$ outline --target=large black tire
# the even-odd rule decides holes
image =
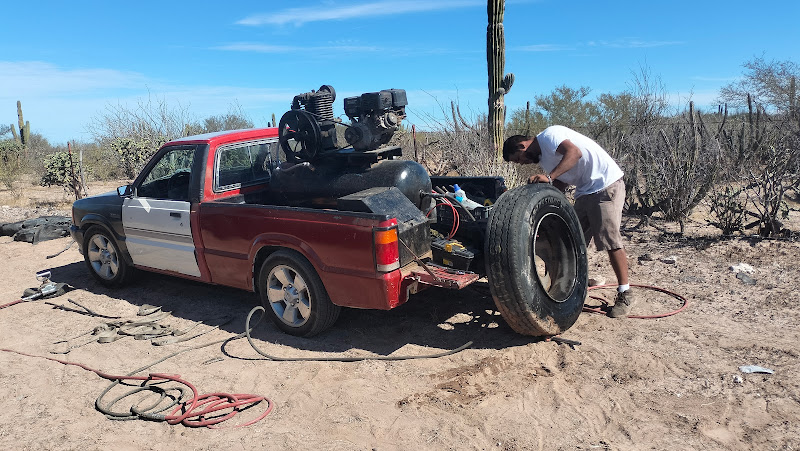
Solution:
[[[121,287],[131,279],[135,270],[129,266],[116,241],[106,230],[98,226],[93,226],[84,235],[83,250],[84,260],[92,276],[103,285],[112,288]]]
[[[562,333],[574,324],[582,310],[588,287],[588,267],[585,242],[577,215],[567,199],[560,191],[548,184],[531,184],[508,191],[499,197],[492,210],[487,227],[485,247],[487,277],[495,304],[508,324],[519,334],[538,336],[549,336]]]
[[[314,336],[333,326],[342,308],[332,303],[319,276],[312,265],[299,253],[288,250],[279,250],[270,255],[263,263],[258,274],[257,285],[262,304],[276,326],[288,334],[306,337]]]

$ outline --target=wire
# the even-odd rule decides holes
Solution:
[[[443,198],[443,204],[450,206],[453,213],[453,224],[450,232],[447,238],[452,239],[457,232],[460,226],[460,216],[457,210],[453,204],[447,198]]]
[[[245,334],[250,345],[260,355],[270,360],[279,361],[289,361],[294,362],[298,361],[337,362],[354,362],[375,360],[392,361],[437,358],[451,355],[459,352],[471,346],[474,342],[470,341],[457,348],[439,353],[419,355],[391,356],[340,357],[280,357],[269,354],[261,350],[254,342],[250,334],[251,330],[250,323],[253,315],[258,311],[262,312],[256,324],[260,323],[266,314],[264,307],[260,306],[255,306],[249,313],[246,320],[245,329]]]
[[[430,213],[440,205],[449,205],[453,213],[453,224],[450,232],[447,237],[447,239],[451,239],[455,235],[457,231],[460,226],[460,216],[455,207],[445,195],[434,192],[430,194],[432,197],[440,199],[441,201],[436,203],[426,214],[426,218],[429,217]]]
[[[641,319],[653,319],[666,317],[674,315],[684,310],[688,305],[688,300],[682,296],[666,289],[654,286],[646,285],[630,284],[631,287],[635,287],[653,290],[666,294],[682,301],[682,305],[678,309],[669,312],[651,315],[630,315],[626,318]],[[582,311],[591,313],[606,314],[602,307],[597,308],[584,306]],[[589,291],[597,289],[610,288],[615,287],[618,285],[610,284],[594,286],[588,288]],[[608,303],[605,299],[595,296],[590,296],[591,299],[594,299],[599,301],[607,307]]]

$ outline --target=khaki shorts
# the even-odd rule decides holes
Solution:
[[[623,179],[619,179],[601,191],[580,197],[575,200],[574,207],[580,221],[587,247],[593,238],[598,251],[607,250],[614,250],[623,248],[623,243],[620,231],[622,215],[626,194]]]

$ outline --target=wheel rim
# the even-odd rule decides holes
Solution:
[[[570,297],[577,283],[578,261],[576,254],[576,245],[569,231],[569,227],[562,217],[553,213],[547,213],[538,220],[532,242],[532,271],[550,299],[556,302],[564,302]]]
[[[290,266],[280,265],[271,270],[268,277],[266,287],[268,300],[273,311],[282,322],[291,327],[300,327],[308,321],[311,313],[312,297],[308,286],[302,276]]]
[[[112,242],[105,236],[101,234],[97,234],[92,237],[89,243],[87,254],[90,265],[97,275],[106,280],[111,280],[115,278],[119,271],[119,258],[118,253]]]

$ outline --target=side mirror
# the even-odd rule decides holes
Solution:
[[[133,193],[133,189],[132,185],[124,185],[126,186],[121,186],[117,188],[117,192],[120,197],[127,197],[132,195]]]

